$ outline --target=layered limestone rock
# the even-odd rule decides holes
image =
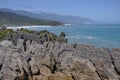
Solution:
[[[100,48],[96,48],[93,46],[81,44],[71,44],[55,42],[50,42],[52,41],[47,42],[43,42],[43,44],[40,44],[36,41],[32,40],[17,39],[17,45],[12,45],[14,44],[10,41],[5,40],[1,42],[0,43],[0,80],[120,80],[120,49],[114,49]]]
[[[44,43],[46,41],[56,42],[56,41],[60,43],[67,43],[67,40],[64,32],[62,32],[59,36],[49,32],[47,30],[36,32],[38,31],[33,31],[25,29],[19,29],[16,31],[11,30],[7,29],[9,30],[5,29],[7,30],[3,31],[5,35],[6,34],[5,38],[3,39],[7,40],[12,41],[14,45],[17,45],[17,40],[19,39],[23,39],[25,41],[30,40],[30,42],[33,41],[35,41],[40,44]]]

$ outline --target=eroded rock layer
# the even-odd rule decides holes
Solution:
[[[41,44],[40,44],[36,41],[32,41],[28,40],[18,39],[17,41],[17,45],[13,45],[13,44],[11,41],[5,40],[1,42],[0,43],[0,80],[120,80],[120,49],[114,49],[100,48],[96,48],[93,46],[81,44],[72,44],[53,42],[46,42],[46,41]]]

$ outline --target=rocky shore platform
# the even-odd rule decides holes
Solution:
[[[58,36],[46,31],[41,32],[37,32],[25,30],[23,29],[24,30],[19,30],[15,32],[9,30],[4,38],[0,43],[0,80],[120,80],[120,49],[96,48],[94,46],[82,44],[67,44],[67,40],[64,33],[62,33]]]

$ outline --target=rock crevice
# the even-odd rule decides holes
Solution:
[[[37,39],[39,38],[32,39],[28,35],[30,34],[27,34],[23,33],[26,34],[22,36],[22,38],[19,36],[16,37],[18,38],[14,38],[17,45],[14,45],[12,41],[10,40],[9,42],[9,37],[5,38],[8,39],[1,42],[0,43],[0,80],[120,80],[120,49],[114,49],[100,48],[96,48],[93,46],[82,44],[68,44],[64,42],[52,41],[54,39],[49,39],[48,35],[44,36],[47,38],[46,41],[42,41],[42,43]],[[65,35],[62,33],[60,36],[64,37]],[[24,34],[22,33],[18,34],[20,35]],[[40,38],[42,38],[43,34],[42,36]]]

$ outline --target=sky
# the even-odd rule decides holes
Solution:
[[[86,17],[91,19],[95,21],[106,23],[120,23],[120,0],[0,0],[0,8],[8,8],[18,10],[26,10],[34,12],[40,12],[55,13],[65,15],[71,15],[75,16]]]

